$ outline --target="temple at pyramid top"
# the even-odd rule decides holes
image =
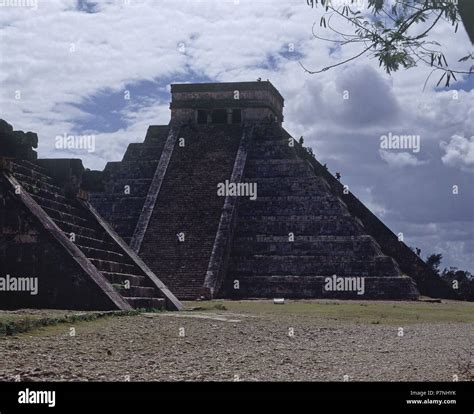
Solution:
[[[170,105],[172,122],[194,122],[198,124],[241,124],[246,122],[271,121],[281,124],[283,120],[283,113],[284,99],[270,81],[256,81],[251,82],[206,83],[176,84],[171,85],[172,100]]]

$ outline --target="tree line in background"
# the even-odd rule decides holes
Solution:
[[[469,271],[463,270],[453,267],[445,268],[441,271],[442,254],[432,254],[426,258],[426,263],[432,270],[436,274],[453,288],[453,290],[457,295],[460,300],[474,301],[474,276]]]

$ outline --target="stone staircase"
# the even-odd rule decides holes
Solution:
[[[185,146],[176,145],[174,149],[152,214],[138,254],[179,299],[195,299],[200,298],[208,266],[225,197],[217,197],[217,184],[230,178],[243,129],[241,126],[219,125],[182,126],[178,137],[184,138]],[[178,233],[184,234],[184,241],[178,241]]]
[[[375,290],[385,283],[387,294],[395,286],[391,294],[395,297],[410,293],[413,286],[411,279],[402,276],[396,261],[384,254],[375,239],[367,234],[360,220],[350,214],[343,200],[333,193],[325,179],[315,174],[306,161],[297,155],[295,148],[288,145],[288,136],[279,126],[268,126],[256,130],[252,147],[247,162],[243,182],[257,183],[258,195],[256,201],[241,197],[238,202],[237,217],[228,274],[223,295],[233,297],[266,297],[278,295],[305,297],[320,297],[324,278],[328,276],[357,277],[368,278]],[[240,289],[234,289],[235,280],[239,281]],[[397,282],[401,287],[401,291],[397,292]]]
[[[159,126],[149,126],[144,143],[130,143],[121,162],[108,162],[103,172],[104,192],[90,193],[90,202],[124,240],[129,245],[141,212],[164,146],[170,127],[161,125]]]
[[[87,258],[88,262],[112,285],[132,308],[143,308],[150,309],[155,308],[164,309],[166,302],[163,292],[152,281],[145,271],[137,263],[103,227],[85,203],[74,197],[68,196],[64,190],[56,184],[54,179],[47,175],[46,171],[36,163],[24,160],[15,160],[11,165],[11,174],[21,187],[53,221],[70,241],[74,243]]]

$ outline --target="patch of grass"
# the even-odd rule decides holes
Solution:
[[[283,305],[276,305],[270,300],[245,300],[239,301],[221,300],[199,302],[200,310],[207,311],[218,310],[217,306],[224,306],[229,312],[246,313],[263,316],[268,315],[322,318],[370,324],[372,323],[390,325],[399,325],[417,323],[445,323],[449,322],[460,323],[474,323],[474,303],[459,301],[444,301],[440,303],[433,303],[410,301],[402,301],[394,303],[393,301],[366,301],[340,300],[289,300]],[[186,302],[187,307],[191,307],[197,302]]]
[[[44,316],[44,314],[36,314],[10,313],[0,314],[0,336],[8,336],[20,334],[44,327],[53,326],[60,324],[71,324],[96,320],[100,318],[116,316],[130,316],[140,314],[138,310],[126,311],[96,312],[61,314],[56,311],[52,310],[50,316]]]
[[[201,311],[220,310],[224,311],[228,310],[226,306],[220,301],[219,302],[205,301],[203,306],[193,306],[195,302],[188,302],[185,306],[185,310],[188,311],[195,311],[199,312]],[[198,301],[199,305],[200,304],[204,302]]]

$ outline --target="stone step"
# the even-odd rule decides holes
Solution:
[[[141,197],[147,195],[153,178],[135,178],[131,179],[127,178],[120,178],[118,179],[114,179],[107,183],[108,188],[106,191],[110,190],[110,192],[116,196],[122,195],[124,197]],[[129,190],[129,194],[125,193]]]
[[[113,218],[102,216],[106,218],[113,228],[115,232],[121,236],[124,239],[132,237],[138,220],[139,215],[132,217],[132,216],[117,218]]]
[[[180,292],[174,295],[180,300],[183,301],[194,301],[199,300],[203,297],[201,292],[200,294],[198,290],[193,290],[189,292]]]
[[[123,296],[128,298],[133,297],[152,298],[157,297],[158,291],[154,287],[136,286],[131,286],[128,288],[121,284],[119,285],[114,285],[114,288]]]
[[[153,178],[158,162],[156,161],[121,161],[119,162],[108,162],[104,170],[104,181],[119,179],[136,178]]]
[[[122,263],[130,264],[130,260],[129,257],[122,253],[115,251],[111,251],[98,248],[93,248],[75,243],[85,255],[89,258],[99,259],[101,260],[112,261]]]
[[[48,191],[43,188],[32,185],[20,180],[16,177],[18,181],[23,188],[29,195],[34,196],[40,197],[46,199],[62,204],[68,204],[70,201],[70,199],[65,197],[63,191],[61,194]]]
[[[238,237],[234,239],[233,248],[234,255],[256,254],[261,255],[287,255],[308,256],[315,255],[319,256],[324,255],[328,256],[347,255],[349,251],[351,256],[370,260],[372,257],[381,253],[380,249],[372,239],[367,237],[356,240],[344,240],[334,241],[317,240],[305,241],[296,239],[295,241],[289,242],[287,237],[281,236],[279,237],[272,236],[259,238],[245,237]]]
[[[276,168],[285,167],[297,167],[303,165],[307,165],[305,161],[298,158],[294,158],[284,160],[280,159],[263,158],[265,159],[251,160],[247,160],[246,167],[272,167]]]
[[[251,217],[267,215],[292,216],[306,216],[310,215],[317,216],[340,216],[345,210],[341,204],[335,203],[319,205],[315,204],[302,204],[291,206],[287,206],[283,203],[277,203],[273,204],[265,203],[258,203],[258,199],[248,203],[243,202],[239,206],[238,213],[239,217]]]
[[[84,227],[93,227],[94,223],[89,219],[88,219],[74,215],[69,214],[62,211],[60,211],[41,205],[43,209],[54,221],[58,220],[62,222],[66,222],[77,226]]]
[[[55,181],[51,177],[45,174],[42,170],[29,168],[28,166],[16,163],[12,163],[14,175],[20,174],[34,181],[41,181],[48,184],[53,185]]]
[[[253,200],[245,196],[240,197],[242,201],[240,205],[252,206],[252,207],[269,204],[274,205],[288,206],[289,205],[305,205],[312,204],[325,205],[340,204],[341,202],[338,197],[330,194],[311,194],[307,195],[303,194],[282,195],[280,193],[269,195],[263,195],[257,194],[257,198]]]
[[[207,180],[209,188],[201,190],[194,188],[182,187],[181,192],[178,194],[168,192],[170,191],[163,192],[163,199],[166,195],[166,199],[169,200],[166,204],[164,203],[159,205],[160,210],[163,211],[169,206],[174,205],[173,212],[178,211],[186,211],[187,206],[189,209],[189,203],[198,201],[203,204],[205,208],[195,213],[201,216],[208,216],[216,214],[212,209],[213,206],[221,201],[225,200],[225,196],[218,196],[217,193],[218,190],[217,183]],[[177,187],[181,185],[178,183],[170,182],[166,184]]]
[[[90,214],[86,211],[73,205],[73,200],[66,199],[59,201],[49,198],[45,198],[39,195],[35,194],[30,194],[40,206],[63,212],[67,214],[79,217],[86,219],[90,218]]]
[[[138,197],[130,195],[128,196],[123,196],[121,195],[116,197],[110,210],[111,215],[123,217],[124,216],[131,216],[133,212],[133,216],[139,215],[141,211],[146,198],[146,196],[142,196]],[[99,201],[96,206],[100,209],[102,204]]]
[[[264,156],[249,158],[247,160],[245,168],[245,176],[253,176],[263,178],[270,178],[272,177],[271,173],[275,173],[275,176],[281,177],[308,178],[314,177],[314,173],[311,174],[312,170],[307,162],[298,158],[292,158],[284,157],[280,154],[279,158],[271,158]],[[294,174],[295,171],[300,173],[298,174]]]
[[[94,239],[101,239],[103,236],[95,228],[79,226],[71,223],[60,220],[55,219],[54,221],[63,232],[65,232],[68,238],[71,233],[74,233],[76,237],[78,236],[82,236]]]
[[[169,247],[177,250],[185,248],[190,245],[196,245],[205,247],[212,246],[215,238],[215,234],[209,234],[211,231],[206,231],[205,227],[201,228],[202,232],[193,232],[193,229],[183,229],[181,223],[181,226],[174,229],[160,227],[158,232],[154,240],[154,243],[158,243],[162,247],[170,246]],[[183,232],[185,237],[184,241],[178,241],[178,237],[176,235],[176,231]]]
[[[137,267],[133,264],[128,264],[114,261],[97,259],[93,258],[88,258],[91,262],[98,270],[102,272],[125,273],[133,274],[138,271]]]
[[[310,178],[312,175],[311,171],[307,169],[305,165],[301,165],[296,167],[286,167],[274,168],[273,166],[269,167],[264,166],[258,167],[246,168],[244,177],[243,182],[255,182],[259,178],[271,178],[276,179],[288,177],[293,177]]]
[[[259,178],[251,180],[246,178],[242,181],[245,183],[256,184],[257,188],[257,198],[274,196],[279,197],[294,197],[309,196],[329,198],[337,197],[327,193],[328,185],[324,182],[317,179],[305,179],[300,181],[290,182],[282,178],[281,180],[274,178],[270,178],[271,182],[263,180]]]
[[[288,148],[294,151],[294,147],[289,147],[289,138],[275,137],[271,139],[262,139],[256,138],[253,142],[250,151],[251,152],[256,149],[259,150],[265,149],[266,150],[271,150],[276,147]]]
[[[197,244],[184,246],[179,250],[165,247],[167,246],[163,244],[161,245],[156,245],[156,250],[160,250],[160,272],[170,269],[176,272],[182,269],[193,270],[204,270],[203,267],[206,267],[209,260],[209,256],[202,253],[203,246]],[[212,249],[212,245],[207,246]],[[142,251],[140,251],[140,255],[142,255]]]
[[[299,276],[310,275],[331,275],[335,274],[339,276],[400,276],[400,271],[398,267],[392,259],[386,256],[378,256],[371,259],[358,260],[358,257],[349,252],[344,255],[321,256],[315,255],[308,256],[280,255],[270,256],[272,255],[233,256],[232,272],[237,275],[248,276],[253,274],[270,275],[295,275]]]
[[[256,145],[252,147],[248,155],[248,160],[251,161],[259,160],[263,158],[276,159],[288,159],[297,158],[297,155],[294,149],[289,147],[286,141],[284,145],[274,145],[270,147],[260,147]]]
[[[169,288],[174,292],[176,290],[190,289],[194,289],[201,288],[203,284],[203,278],[199,278],[196,280],[194,279],[186,280],[190,278],[183,279],[186,275],[185,273],[181,273],[174,274],[168,273],[162,275],[164,284],[165,282]]]
[[[124,285],[128,281],[131,286],[139,286],[148,287],[151,283],[146,277],[142,275],[130,274],[126,273],[108,272],[103,271],[102,273],[107,279],[110,283],[115,284],[119,284]]]
[[[271,243],[346,243],[362,244],[367,243],[376,243],[373,237],[365,234],[357,236],[352,234],[347,236],[329,235],[293,235],[293,240],[290,240],[290,236],[286,234],[282,235],[266,234],[256,234],[248,236],[234,236],[234,241],[241,243],[249,243],[249,242],[266,244]]]
[[[204,275],[199,275],[193,271],[193,278],[185,271],[181,271],[175,272],[164,272],[161,276],[166,280],[170,281],[172,285],[177,286],[184,288],[194,286],[202,286],[202,283]],[[181,278],[177,278],[176,275],[186,275],[187,273],[189,277],[185,279]]]
[[[272,214],[274,215],[263,214],[239,218],[239,223],[249,223],[256,224],[257,222],[266,223],[280,223],[285,221],[293,223],[312,223],[316,221],[333,221],[340,220],[351,219],[351,217],[347,212],[343,212],[343,214],[321,215],[303,215],[305,214],[297,215],[290,215]]]
[[[82,251],[89,261],[134,308],[152,308],[165,309],[165,302],[159,290],[127,253],[104,230],[87,208],[76,200],[65,197],[63,190],[54,184],[54,180],[48,176],[40,169],[22,165],[15,165],[16,177],[24,187],[25,191],[31,191],[33,198],[44,211],[58,226],[71,241]],[[70,233],[75,233],[75,239],[71,240]],[[132,205],[128,205],[128,210],[133,210]]]
[[[170,129],[170,125],[152,125],[148,127],[148,128],[144,142],[145,144],[150,145],[160,145],[164,146],[166,140]]]
[[[133,308],[138,309],[154,309],[165,310],[165,298],[159,298],[137,297],[125,297],[125,299]]]
[[[40,173],[45,174],[47,174],[46,173],[45,169],[35,162],[33,162],[26,160],[21,160],[17,159],[13,162],[16,164],[28,169],[33,170]]]
[[[35,179],[29,176],[19,173],[13,173],[14,177],[18,180],[21,185],[25,187],[26,191],[37,194],[41,191],[52,193],[65,198],[64,191],[62,188],[42,180]]]
[[[170,289],[176,297],[180,300],[196,300],[202,297],[202,283],[197,285],[193,285],[184,287],[179,287],[174,285]],[[167,285],[169,285],[171,281],[166,281]]]
[[[122,252],[122,249],[116,244],[109,242],[105,241],[102,239],[93,238],[80,235],[76,234],[74,243],[81,246],[90,248],[116,252]],[[69,238],[69,232],[64,234]]]
[[[261,125],[254,129],[253,137],[255,142],[269,140],[268,141],[281,139],[287,135],[281,126],[274,124],[269,124],[267,125]]]
[[[200,296],[210,257],[225,197],[217,197],[217,184],[230,178],[235,157],[243,130],[239,125],[233,128],[206,125],[193,128],[183,127],[178,134],[185,139],[185,147],[176,147],[171,158],[146,235],[143,241],[140,255],[150,267],[178,297],[185,297],[195,299]],[[185,232],[185,243],[179,243],[175,235],[180,232]]]
[[[123,158],[123,161],[154,161],[158,162],[161,156],[163,145],[152,145],[140,143],[132,143],[128,145],[128,146]]]
[[[364,277],[362,290],[361,281],[353,280],[347,286],[351,289],[342,290],[327,289],[327,276],[315,275],[300,276],[286,275],[252,275],[251,277],[239,277],[239,289],[234,289],[232,276],[226,282],[225,287],[228,297],[236,299],[243,298],[277,298],[299,299],[306,298],[351,299],[359,300],[370,299],[398,300],[403,299],[417,299],[416,287],[411,279],[407,277]]]
[[[248,220],[238,220],[238,224],[234,232],[234,237],[245,236],[269,235],[280,236],[287,236],[292,232],[296,238],[303,236],[357,236],[363,234],[362,228],[353,221],[347,219],[341,218],[329,220],[325,219],[317,219],[316,217],[310,221],[304,221],[286,220],[286,216],[279,216],[282,218],[277,221],[264,221],[258,218],[253,219],[251,216],[247,216]]]
[[[178,257],[178,256],[175,257],[166,255],[166,257],[160,262],[161,266],[162,273],[159,274],[163,276],[167,274],[172,276],[176,274],[189,274],[186,282],[201,278],[207,270],[208,258],[198,258],[184,262],[183,261],[183,256]]]
[[[281,177],[274,177],[256,176],[252,178],[252,182],[257,182],[258,184],[263,186],[265,184],[269,186],[274,186],[274,185],[286,187],[290,188],[296,184],[300,185],[318,183],[322,184],[326,190],[329,190],[330,188],[326,181],[323,177],[315,175],[304,175],[306,176],[296,177],[287,176]],[[247,175],[244,176],[247,178]]]

